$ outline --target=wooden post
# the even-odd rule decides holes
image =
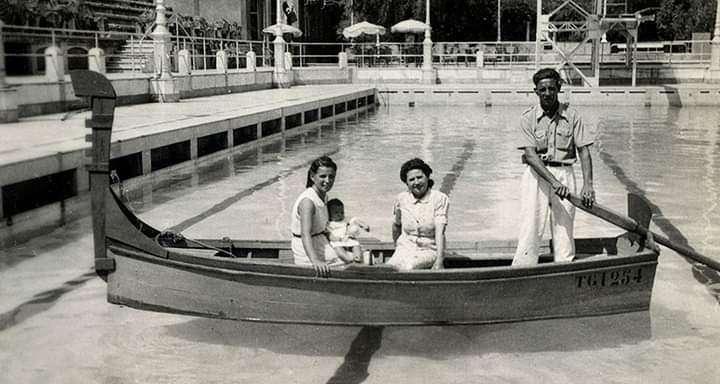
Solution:
[[[114,260],[107,256],[105,236],[106,232],[105,214],[106,208],[105,204],[106,192],[110,187],[109,168],[111,131],[113,125],[116,94],[109,80],[101,74],[87,70],[71,71],[71,76],[75,96],[89,98],[90,107],[92,112],[91,119],[86,120],[86,127],[92,128],[92,135],[87,138],[92,144],[91,162],[87,166],[90,177],[91,203],[92,212],[95,265],[96,272],[102,277],[114,268]]]

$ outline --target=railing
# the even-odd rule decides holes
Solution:
[[[25,52],[7,48],[5,53],[7,76],[41,74],[45,72],[45,48],[51,46],[63,47],[67,69],[87,68],[87,49],[94,47],[104,49],[107,72],[140,72],[153,73],[153,43],[148,34],[106,31],[95,31],[4,25],[1,31],[6,47],[26,46]],[[349,65],[360,67],[421,67],[423,60],[423,43],[370,42],[356,43],[313,43],[291,42],[285,47],[292,55],[294,67],[337,65],[339,52],[346,52]],[[541,52],[536,56],[536,42],[518,42],[437,42],[433,44],[432,53],[433,65],[443,67],[469,67],[478,66],[505,67],[534,65],[539,56],[540,65],[556,65],[565,59],[548,41],[540,44]],[[177,33],[170,38],[172,71],[178,71],[178,52],[183,49],[189,50],[191,59],[190,71],[216,70],[216,52],[222,48],[227,52],[229,70],[246,68],[246,52],[253,51],[256,55],[256,67],[273,66],[273,48],[270,40],[256,41],[190,36]],[[712,43],[708,40],[639,42],[635,54],[636,62],[641,64],[674,63],[709,64]],[[606,64],[630,63],[626,45],[617,43],[602,43],[600,62]],[[574,51],[572,63],[589,65],[592,55],[591,43],[578,47],[576,42],[556,42],[556,46],[568,53]]]
[[[337,65],[338,61],[338,53],[347,50],[353,45],[349,43],[302,43],[292,42],[287,45],[287,51],[292,54],[293,62],[293,66],[297,66],[301,67],[308,66],[318,66]]]
[[[66,68],[71,69],[87,68],[88,57],[86,52],[88,48],[103,48],[107,62],[120,59],[124,56],[114,53],[114,47],[120,47],[124,42],[134,38],[137,39],[142,35],[123,32],[78,30],[23,26],[3,25],[1,33],[6,48],[5,52],[6,70],[8,76],[41,74],[45,72],[45,49],[51,46],[61,46],[65,49],[63,53],[67,58]],[[10,47],[23,44],[30,49],[21,52],[15,51]]]
[[[220,49],[224,49],[227,55],[228,60],[227,69],[239,69],[246,68],[247,64],[247,58],[246,54],[251,51],[255,53],[256,57],[256,66],[258,67],[272,64],[272,56],[268,57],[267,42],[262,41],[240,40],[198,37],[194,38],[186,36],[173,36],[173,56],[177,56],[178,48],[188,50],[191,58],[191,69],[195,71],[202,70],[214,70],[216,67],[216,54]],[[177,71],[177,66],[174,66],[174,70]]]
[[[683,40],[678,41],[642,42],[637,44],[635,54],[636,61],[639,63],[706,63],[710,61],[711,55],[712,44],[710,40]],[[627,46],[624,44],[607,44],[607,49],[603,50],[603,63],[620,62],[626,62],[627,52]]]
[[[24,45],[26,49],[20,51],[6,48],[5,55],[7,76],[40,75],[45,74],[45,49],[51,46],[63,47],[63,54],[67,60],[65,67],[69,69],[88,69],[88,57],[87,52],[89,48],[100,48],[104,50],[107,72],[116,72],[153,73],[153,46],[154,42],[149,36],[149,32],[144,34],[123,32],[78,30],[38,27],[3,25],[0,32],[6,47]],[[246,68],[246,52],[255,51],[257,61],[256,66],[272,65],[272,57],[267,41],[234,40],[230,39],[197,37],[182,35],[172,35],[170,41],[170,61],[173,73],[178,70],[178,53],[180,49],[189,49],[192,59],[191,70],[215,70],[216,51],[221,47],[227,51],[229,69]]]

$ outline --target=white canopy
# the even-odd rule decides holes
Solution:
[[[365,21],[358,23],[354,24],[343,29],[343,36],[348,39],[357,37],[363,34],[374,35],[384,35],[386,31],[385,27],[373,24]]]
[[[391,32],[396,33],[423,33],[427,30],[432,28],[424,23],[417,20],[412,19],[408,19],[400,22],[396,24],[391,27]]]
[[[303,35],[302,31],[297,28],[287,24],[274,24],[263,29],[263,33],[275,35],[291,34],[295,37],[299,37]]]

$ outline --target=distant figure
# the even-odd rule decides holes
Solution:
[[[518,246],[513,261],[513,265],[533,265],[538,263],[540,241],[549,217],[551,224],[554,261],[559,262],[571,262],[575,257],[574,234],[574,220],[575,208],[565,197],[576,191],[576,181],[572,166],[579,154],[583,176],[582,199],[584,206],[591,207],[595,201],[595,193],[593,187],[593,173],[591,156],[589,147],[593,144],[593,132],[585,127],[582,119],[576,110],[558,102],[558,94],[561,88],[561,79],[559,73],[553,69],[546,68],[538,71],[533,77],[535,92],[539,100],[539,104],[530,108],[523,113],[520,119],[520,131],[517,148],[524,151],[524,158],[527,165],[521,180],[521,220],[519,232]]]
[[[286,18],[286,24],[290,25],[294,25],[297,20],[297,16],[293,4],[287,1],[284,1],[282,6],[284,14],[285,14]]]
[[[344,205],[340,199],[332,199],[327,202],[327,207],[329,215],[329,221],[327,227],[327,232],[330,244],[341,259],[347,263],[354,262],[362,262],[362,248],[358,240],[362,230],[369,231],[370,227],[365,223],[354,217],[347,220],[345,216]]]
[[[447,195],[442,192],[432,189],[434,182],[430,177],[432,170],[429,165],[419,158],[415,158],[403,163],[400,172],[400,180],[407,185],[407,190],[398,194],[394,205],[393,214],[392,238],[395,243],[395,252],[387,263],[400,271],[407,271],[415,269],[441,269],[443,265],[443,260],[445,248],[445,231],[448,219],[449,199]]]
[[[320,276],[328,276],[330,266],[344,264],[331,246],[326,235],[326,229],[328,222],[328,212],[326,206],[327,194],[333,187],[336,175],[337,166],[329,156],[323,156],[313,161],[308,171],[305,191],[299,196],[292,207],[291,216],[291,227],[292,235],[291,246],[295,264],[302,265],[312,265]]]

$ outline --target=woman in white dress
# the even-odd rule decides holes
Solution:
[[[443,265],[443,257],[445,249],[445,230],[447,223],[449,204],[449,197],[442,192],[432,189],[434,182],[430,178],[432,171],[429,165],[419,158],[414,158],[404,163],[401,168],[400,175],[401,180],[406,184],[407,190],[398,195],[394,204],[392,237],[396,245],[395,252],[387,263],[400,271],[407,271],[415,269],[440,269]]]
[[[337,166],[329,156],[323,156],[313,161],[308,171],[306,186],[307,187],[294,203],[291,214],[291,225],[292,237],[291,244],[295,265],[313,265],[319,276],[328,276],[330,266],[344,264],[330,244],[325,232],[329,219],[326,205],[328,192],[332,189],[336,176]]]

